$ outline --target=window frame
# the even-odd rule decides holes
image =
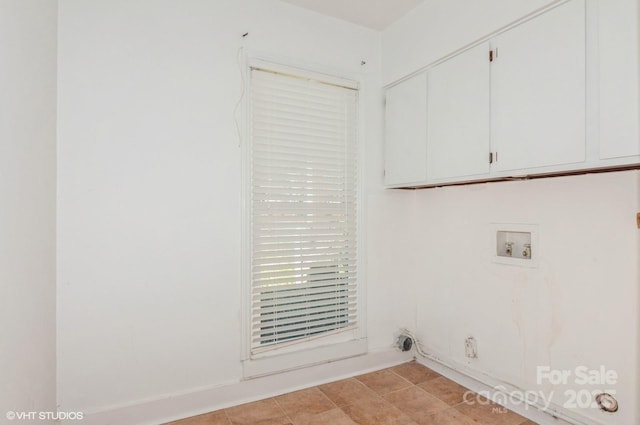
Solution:
[[[364,123],[363,80],[356,75],[344,77],[347,73],[305,64],[301,64],[244,52],[241,67],[243,83],[242,116],[241,138],[242,164],[242,259],[241,263],[242,287],[242,354],[243,374],[245,378],[257,377],[364,354],[367,352],[366,327],[366,304],[364,254],[365,241],[364,178],[365,174],[364,157]],[[357,87],[356,143],[358,168],[356,194],[357,221],[356,232],[357,257],[356,262],[358,268],[356,314],[358,325],[352,330],[314,337],[293,343],[285,343],[264,352],[252,353],[251,341],[252,313],[251,297],[252,289],[251,257],[252,247],[251,220],[251,146],[252,141],[251,126],[251,68],[259,68],[340,85],[353,84]]]

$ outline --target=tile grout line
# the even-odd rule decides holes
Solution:
[[[414,421],[412,417],[407,412],[388,400],[386,396],[403,391],[405,391],[413,387],[417,387],[424,391],[422,388],[418,387],[418,383],[414,383],[399,374],[391,368],[386,369],[393,375],[397,377],[408,384],[406,387],[395,390],[389,391],[384,394],[380,394],[381,399],[386,403],[390,405],[394,409],[395,409],[407,417],[414,424],[418,425],[418,422]]]
[[[295,423],[287,411],[285,410],[277,399],[277,397],[271,397],[271,398],[285,415],[288,421],[291,425],[295,425]]]
[[[227,423],[231,425],[233,425],[233,423],[231,419],[227,413],[227,409],[222,409],[224,415],[227,420]]]

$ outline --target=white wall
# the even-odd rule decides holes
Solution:
[[[596,409],[581,409],[580,413],[608,424],[637,423],[638,325],[638,232],[634,216],[639,207],[640,173],[626,172],[427,190],[416,192],[418,208],[422,213],[416,225],[421,227],[415,234],[425,243],[417,255],[431,260],[414,272],[418,307],[418,332],[426,350],[444,361],[469,372],[485,374],[525,390],[555,391],[554,403],[562,405],[570,400],[562,393],[568,388],[579,390],[614,389],[622,410],[615,416],[605,417]],[[539,244],[532,248],[540,263],[536,269],[494,263],[495,243],[492,223],[538,224]],[[596,370],[602,365],[620,375],[616,385],[554,387],[537,385],[537,366],[572,371],[583,365]],[[464,356],[464,339],[471,335],[478,341],[479,359],[470,360]]]
[[[640,422],[640,408],[638,404],[639,348],[638,231],[634,220],[640,201],[638,171],[424,190],[415,191],[416,210],[405,225],[413,228],[417,244],[410,273],[417,309],[417,333],[427,351],[455,368],[490,382],[503,381],[523,390],[555,390],[554,403],[562,405],[567,401],[563,387],[537,386],[536,366],[573,370],[580,365],[597,370],[601,365],[620,374],[615,388],[621,408],[616,415],[606,415],[596,409],[578,409],[570,413],[580,415],[586,423],[628,424]],[[429,0],[382,33],[383,84],[387,84],[430,63],[551,2],[496,0],[475,3],[462,0]],[[491,233],[492,223],[534,224],[539,226],[539,246],[533,250],[541,256],[539,268],[528,268],[495,264],[491,260],[495,235]],[[471,361],[464,356],[464,338],[474,335],[479,345],[479,358]],[[387,217],[391,222],[408,219],[403,215]],[[590,390],[599,388],[571,385],[574,390]],[[407,242],[397,238],[394,243],[400,247]]]
[[[0,146],[0,394],[0,423],[6,423],[6,412],[55,411],[55,166],[56,50],[56,26],[57,2],[46,0],[1,0],[0,5]]]
[[[335,20],[274,0],[140,0],[61,0],[59,18],[59,124],[58,394],[61,409],[99,412],[231,384],[241,379],[241,151],[233,112],[242,92],[237,60],[239,46],[327,70],[339,70],[364,82],[363,141],[371,168],[368,178],[368,230],[384,228],[369,237],[368,252],[371,265],[366,281],[370,351],[391,349],[398,322],[407,322],[416,312],[398,314],[386,304],[398,304],[405,296],[380,269],[399,255],[385,245],[395,234],[394,226],[385,226],[388,217],[403,214],[403,205],[383,201],[396,196],[381,189],[381,115],[379,33]]]

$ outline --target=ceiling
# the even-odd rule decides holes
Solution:
[[[421,3],[424,0],[282,0],[282,1],[363,26],[377,30],[382,30],[384,29]]]

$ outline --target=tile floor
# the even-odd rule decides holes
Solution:
[[[478,425],[534,425],[535,423],[497,405],[488,404],[486,399],[481,403],[467,403],[463,400],[476,400],[475,396],[463,398],[467,389],[414,361],[391,368],[263,400],[205,414],[170,423],[170,425],[380,425]]]

